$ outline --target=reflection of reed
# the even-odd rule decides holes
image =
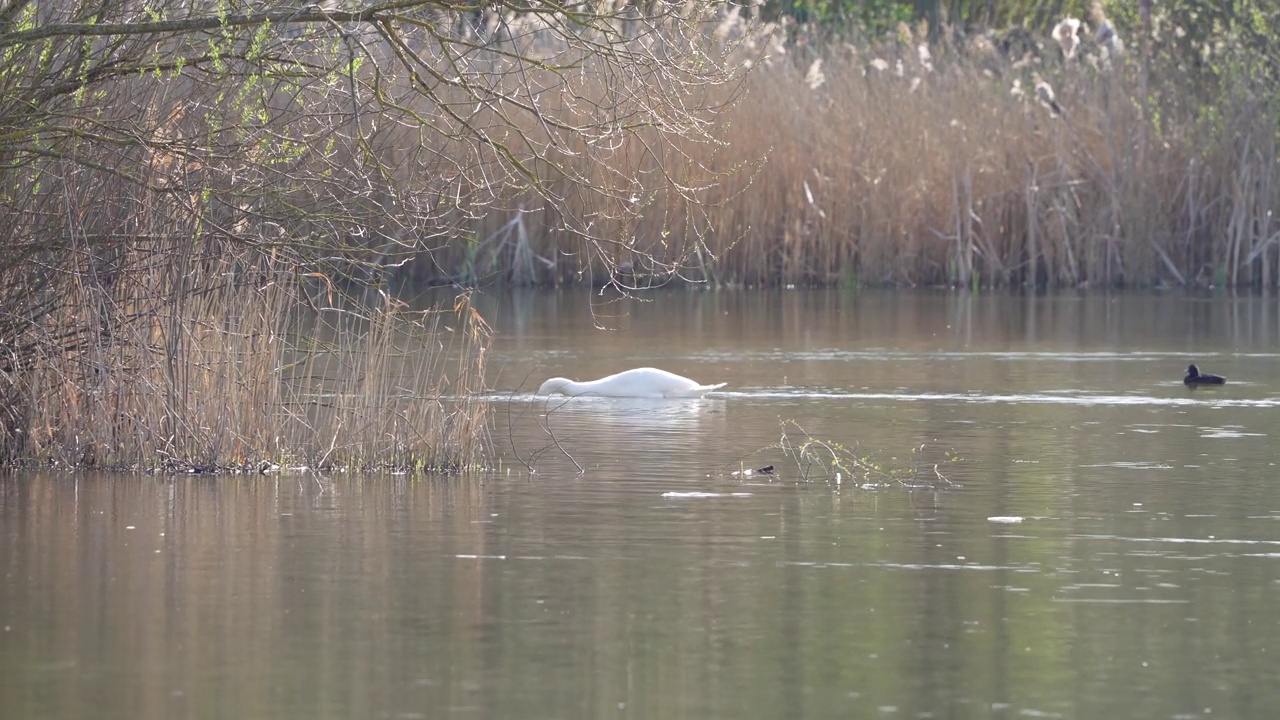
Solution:
[[[748,378],[726,374],[737,353],[806,352],[830,347],[851,351],[891,347],[899,352],[953,350],[1032,350],[1042,352],[1185,352],[1184,340],[1198,347],[1232,347],[1238,352],[1274,351],[1280,332],[1275,301],[1260,297],[1235,297],[1220,302],[1175,295],[1125,296],[1122,311],[1110,295],[1027,295],[1015,302],[999,295],[820,291],[666,293],[647,301],[603,308],[611,314],[602,320],[620,331],[602,334],[591,295],[564,291],[476,294],[474,304],[497,331],[490,358],[490,369],[500,374],[495,386],[505,390],[527,387],[569,365],[585,376],[601,377],[625,367],[655,364],[690,376],[729,381],[728,390],[742,387]]]
[[[176,717],[201,714],[195,709],[218,707],[234,717],[275,717],[297,703],[314,704],[344,716],[360,716],[412,683],[398,673],[387,672],[375,647],[394,654],[416,677],[438,674],[423,669],[439,657],[468,675],[479,674],[485,662],[475,638],[450,628],[480,625],[485,606],[484,567],[454,561],[454,553],[485,551],[488,496],[479,482],[434,482],[383,476],[319,481],[309,476],[227,481],[184,476],[169,481],[93,476],[72,479],[37,474],[11,486],[23,491],[0,495],[0,546],[11,581],[0,583],[3,623],[26,638],[27,654],[12,656],[26,681],[0,692],[0,715],[10,717]],[[464,689],[441,683],[437,707],[471,702]],[[406,617],[414,619],[413,633],[442,642],[402,643]]]

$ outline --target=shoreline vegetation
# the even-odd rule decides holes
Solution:
[[[490,453],[482,391],[488,329],[464,289],[480,285],[580,284],[623,291],[681,283],[734,286],[1203,287],[1275,288],[1280,282],[1280,231],[1276,226],[1277,51],[1263,10],[1121,3],[1072,7],[1083,20],[1039,18],[1012,2],[997,16],[911,18],[911,4],[872,2],[875,18],[842,16],[851,6],[719,2],[453,6],[419,0],[314,4],[112,0],[61,3],[23,0],[0,4],[0,294],[0,463],[190,471],[269,471],[279,467],[453,471],[484,466]],[[456,300],[411,314],[386,289],[405,279],[460,286]]]
[[[269,265],[230,267],[235,261],[210,260],[205,269],[229,279],[188,295],[165,286],[172,267],[152,274],[138,267],[122,273],[112,298],[120,305],[95,302],[98,287],[74,286],[66,308],[92,308],[88,316],[62,311],[49,315],[24,338],[30,350],[20,384],[10,383],[4,399],[6,433],[0,438],[8,463],[163,472],[214,473],[268,473],[286,470],[343,470],[413,472],[455,472],[477,467],[487,443],[487,404],[474,398],[483,388],[484,355],[490,331],[464,294],[452,306],[414,312],[384,292],[372,303],[352,303],[305,278],[285,276]],[[104,330],[86,332],[86,323]],[[59,341],[76,337],[74,347]]]
[[[495,213],[475,223],[470,238],[409,266],[411,276],[428,282],[615,285],[627,289],[686,282],[752,287],[785,285],[875,287],[1174,289],[1274,289],[1280,285],[1280,228],[1271,211],[1280,204],[1276,145],[1280,106],[1263,78],[1280,79],[1280,54],[1273,47],[1251,60],[1241,38],[1223,35],[1195,54],[1173,40],[1183,32],[1168,20],[1124,47],[1100,9],[1093,24],[1073,20],[1069,37],[1056,26],[1040,35],[1018,28],[1001,32],[965,32],[947,27],[931,42],[928,24],[902,24],[885,40],[853,42],[839,34],[783,21],[748,23],[737,16],[725,22],[760,55],[740,84],[725,92],[727,109],[713,121],[714,143],[675,143],[685,172],[715,172],[719,182],[696,200],[651,188],[637,193],[644,207],[630,226],[615,231],[627,241],[608,252],[584,255],[544,212]],[[644,166],[620,166],[617,173],[645,175]],[[622,150],[620,162],[643,154]]]

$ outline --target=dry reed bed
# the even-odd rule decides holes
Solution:
[[[26,327],[18,343],[28,350],[3,373],[5,420],[0,445],[8,462],[44,462],[62,466],[217,471],[279,468],[453,470],[477,466],[484,458],[486,409],[473,395],[482,389],[487,328],[462,297],[456,307],[409,313],[402,304],[380,293],[365,303],[345,299],[321,276],[301,275],[295,266],[221,242],[178,239],[168,244],[151,239],[113,245],[114,257],[107,259],[90,247],[67,257],[75,265],[60,268],[45,291],[59,295],[53,310]]]
[[[472,398],[482,388],[488,329],[466,303],[415,314],[379,292],[346,293],[348,274],[376,280],[380,259],[404,249],[365,245],[366,238],[392,239],[406,225],[403,186],[376,182],[378,167],[322,149],[328,145],[367,153],[333,119],[351,107],[321,84],[299,106],[267,97],[267,111],[246,123],[243,106],[219,99],[220,84],[204,85],[194,77],[161,78],[143,74],[113,81],[90,121],[69,115],[55,155],[9,168],[0,204],[12,237],[0,262],[0,291],[5,299],[0,334],[0,462],[102,467],[226,470],[302,466],[319,469],[461,469],[485,462],[487,407]],[[93,143],[76,139],[77,124],[89,124],[113,141]]]
[[[1035,64],[955,51],[925,71],[911,45],[868,51],[839,46],[759,62],[741,86],[724,90],[742,96],[719,117],[708,142],[691,139],[658,152],[644,132],[612,151],[610,172],[583,162],[580,171],[608,191],[582,195],[578,214],[602,218],[604,243],[569,233],[532,198],[512,200],[523,212],[496,212],[473,223],[471,251],[457,245],[435,254],[435,272],[471,280],[495,276],[512,282],[665,282],[677,277],[726,283],[1008,286],[1275,286],[1280,280],[1280,242],[1269,211],[1280,199],[1274,178],[1276,117],[1257,102],[1234,103],[1224,90],[1211,114],[1176,72],[1150,71],[1146,101],[1138,93],[1144,79],[1138,58],[1125,56],[1112,67],[1062,62],[1048,50]],[[1057,88],[1061,117],[1035,101],[1035,83],[1041,75]],[[630,178],[632,187],[609,187],[612,178]],[[876,69],[875,59],[887,58],[888,70]]]
[[[3,445],[11,461],[44,461],[66,466],[192,470],[264,470],[287,466],[333,469],[455,470],[478,465],[485,452],[485,405],[472,398],[482,387],[487,329],[464,300],[452,309],[410,313],[389,297],[365,306],[327,303],[325,287],[264,261],[250,264],[218,259],[216,251],[182,269],[190,275],[221,278],[195,294],[174,289],[175,268],[136,257],[125,260],[109,289],[92,280],[89,272],[78,274],[80,281],[66,288],[67,302],[31,331],[41,354],[27,359],[29,367],[9,390],[7,408],[23,408],[26,416],[9,420]]]

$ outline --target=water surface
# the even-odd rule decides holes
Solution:
[[[490,717],[517,718],[1039,717],[1264,718],[1280,703],[1280,503],[1275,438],[1280,432],[1280,316],[1275,299],[1075,296],[1028,298],[796,291],[752,294],[677,292],[621,303],[569,292],[508,295],[481,300],[498,334],[491,356],[494,447],[503,467],[487,476],[415,480],[392,476],[127,477],[47,472],[0,477],[0,717]],[[597,398],[548,402],[529,393],[551,374],[588,379],[638,365],[655,365],[728,387],[703,401],[654,402]],[[862,485],[784,451],[807,439],[821,440],[890,467],[920,467],[921,483]],[[1188,361],[1230,378],[1226,387],[1189,390],[1179,382]],[[737,474],[770,465],[774,475]]]

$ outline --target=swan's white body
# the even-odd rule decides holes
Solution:
[[[598,380],[579,382],[559,377],[549,379],[540,386],[537,395],[563,394],[569,396],[592,395],[605,397],[658,398],[696,398],[727,384],[702,385],[691,379],[659,369],[646,367],[623,371]]]

